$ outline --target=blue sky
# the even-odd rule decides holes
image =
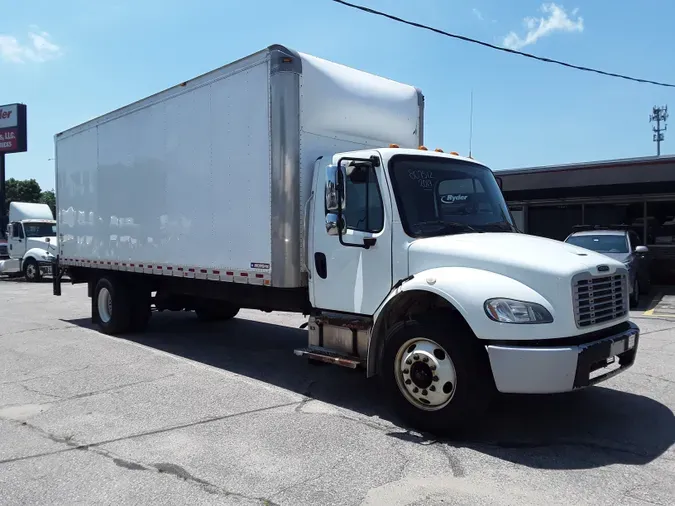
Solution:
[[[474,93],[473,156],[496,169],[656,154],[648,120],[652,106],[669,103],[675,113],[675,89],[666,89],[579,72],[486,49],[342,7],[329,0],[133,0],[0,0],[0,104],[18,102],[28,104],[29,153],[7,155],[7,177],[36,178],[44,189],[53,188],[53,134],[275,43],[420,87],[426,95],[426,145],[468,153],[470,94]],[[536,0],[352,0],[359,3],[449,31],[548,57],[675,84],[673,59],[675,4],[672,0],[628,1],[592,0],[558,0],[553,4]],[[667,133],[662,153],[675,153],[675,130]]]

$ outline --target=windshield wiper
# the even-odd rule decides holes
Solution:
[[[457,230],[455,229],[460,228],[465,232],[485,233],[483,232],[485,231],[477,229],[470,225],[464,223],[458,222],[450,222],[442,220],[433,221],[421,222],[416,225],[419,227],[421,227],[429,225],[434,226],[440,226],[439,232],[445,232],[449,230]]]
[[[470,225],[459,222],[443,222],[447,229],[447,227],[452,227],[457,228],[461,227],[463,230],[478,233],[484,233],[484,231],[482,230],[477,229]]]
[[[491,222],[481,226],[485,227],[489,227],[501,231],[510,231],[510,232],[514,231],[514,227],[509,223],[505,221],[501,221],[497,222]]]

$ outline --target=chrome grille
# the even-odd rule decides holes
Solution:
[[[593,276],[589,273],[575,277],[573,285],[575,320],[578,327],[587,327],[611,321],[625,316],[628,311],[628,289],[627,276],[624,272],[605,276]]]

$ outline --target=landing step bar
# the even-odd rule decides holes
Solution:
[[[298,356],[304,356],[311,359],[353,369],[355,369],[361,364],[361,360],[357,357],[342,354],[317,346],[312,346],[305,348],[295,349],[294,354]]]

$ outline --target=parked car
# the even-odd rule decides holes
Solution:
[[[624,263],[629,272],[630,294],[630,306],[635,307],[639,304],[639,295],[649,293],[651,283],[650,274],[650,261],[647,255],[649,251],[647,247],[643,245],[637,233],[633,230],[607,229],[597,229],[574,232],[567,237],[565,242],[600,253]]]

